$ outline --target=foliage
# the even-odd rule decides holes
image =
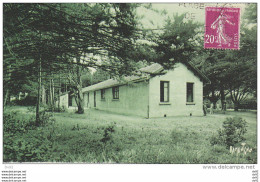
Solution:
[[[251,99],[248,98],[240,102],[239,107],[239,109],[250,109],[257,110],[257,99],[255,98],[249,98]]]
[[[93,73],[92,82],[92,84],[95,84],[101,82],[110,78],[110,76],[108,72],[104,71],[101,69],[97,69],[96,72]]]
[[[245,140],[245,138],[244,136],[247,130],[246,128],[247,126],[247,122],[241,118],[237,117],[233,117],[235,118],[226,118],[225,122],[224,120],[222,127],[224,128],[218,130],[218,135],[216,136],[212,136],[210,141],[212,145],[219,144],[225,145],[228,149],[230,146],[234,146],[240,142],[241,142]]]
[[[66,112],[67,110],[67,108],[63,107],[65,106],[59,107],[51,105],[44,105],[46,106],[42,106],[44,107],[44,111],[47,112]]]
[[[204,95],[209,98],[212,103],[216,103],[220,98],[223,103],[225,100],[225,96],[230,95],[235,107],[233,108],[237,111],[239,105],[250,93],[256,95],[257,75],[257,43],[256,4],[247,4],[246,7],[244,16],[241,18],[240,39],[240,49],[235,51],[231,50],[202,49],[197,52],[197,56],[193,58],[194,64],[208,76],[212,83],[207,85],[204,88]],[[203,45],[203,37],[201,37],[201,48]]]
[[[40,123],[39,121],[41,127],[42,126],[46,126],[51,125],[55,123],[55,119],[54,119],[52,114],[45,111],[41,111],[40,114]]]
[[[190,60],[197,49],[199,45],[197,39],[198,39],[197,35],[199,27],[199,24],[192,21],[184,22],[185,18],[185,14],[179,15],[175,14],[171,19],[170,17],[166,20],[164,28],[165,28],[164,32],[158,36],[159,37],[153,41],[156,43],[156,46],[153,46],[158,56],[156,59],[160,63],[167,67],[168,67],[172,66],[175,62],[179,62],[186,61]],[[175,60],[171,63],[170,61],[171,59]]]
[[[54,124],[54,120],[50,114],[44,111],[40,112],[40,126],[36,126],[34,117],[27,119],[21,119],[17,112],[4,113],[3,121],[4,121],[3,125],[4,131],[4,162],[33,162],[46,161],[50,157],[51,153],[50,151],[54,142],[51,140],[54,130],[53,131]]]
[[[106,163],[170,163],[178,164],[183,163],[187,164],[210,163],[238,163],[235,156],[230,155],[229,149],[224,145],[219,144],[211,146],[209,139],[213,131],[218,129],[222,123],[219,122],[223,115],[217,115],[213,117],[209,121],[207,117],[196,117],[192,118],[188,117],[146,119],[142,118],[120,115],[116,115],[96,110],[86,110],[85,115],[79,115],[71,113],[54,113],[55,122],[23,132],[16,132],[14,136],[9,132],[4,132],[4,161],[23,162],[35,161],[40,162],[63,162]],[[242,116],[246,119],[248,123],[247,132],[244,136],[248,147],[252,148],[252,152],[243,157],[239,158],[239,163],[256,163],[257,155],[256,114],[251,112],[233,112],[227,111],[225,115]],[[21,120],[29,121],[26,117],[30,114],[25,109],[23,114],[22,107],[15,106],[12,110],[19,111],[16,117]],[[27,154],[33,157],[26,157]],[[30,153],[30,150],[35,152]]]
[[[27,131],[27,130],[32,128],[34,124],[32,123],[35,121],[28,121],[30,122],[21,119],[17,116],[17,112],[12,112],[8,113],[4,113],[3,116],[3,129],[4,133],[8,133],[13,134],[13,135],[18,133]]]
[[[247,4],[247,12],[246,10],[244,16],[246,20],[250,23],[257,23],[257,4],[255,3],[251,3]]]
[[[113,124],[102,128],[104,132],[102,139],[100,141],[105,144],[109,143],[107,142],[113,143],[113,138],[112,136],[114,135],[112,135],[115,131],[115,123]]]
[[[24,99],[20,100],[16,100],[15,102],[17,105],[26,106],[32,106],[36,105],[37,99],[37,98],[30,95],[26,96]]]
[[[39,162],[48,160],[49,157],[51,153],[49,152],[53,144],[42,135],[38,135],[40,134],[36,132],[30,132],[30,137],[29,135],[21,137],[21,135],[18,135],[14,137],[7,137],[8,135],[6,137],[4,141],[4,161],[7,162]]]
[[[3,115],[3,126],[4,130],[3,131],[7,133],[14,134],[18,133],[25,132],[32,129],[36,129],[34,116],[28,119],[28,120],[20,118],[18,113],[16,112],[5,112]],[[41,111],[40,114],[40,126],[44,126],[51,125],[55,122],[55,120],[50,113],[44,112],[46,111]]]
[[[4,28],[3,33],[4,41],[4,93],[5,97],[4,105],[6,105],[8,98],[15,89],[15,92],[26,91],[32,86],[28,91],[38,96],[37,103],[37,121],[40,101],[41,88],[51,80],[50,93],[50,99],[53,106],[55,95],[54,78],[60,77],[60,73],[67,76],[73,66],[77,67],[74,73],[77,79],[72,79],[66,78],[78,99],[78,113],[84,113],[84,105],[82,91],[82,75],[84,68],[91,67],[104,69],[116,75],[120,75],[129,74],[133,69],[134,64],[129,64],[136,61],[128,54],[133,48],[134,42],[140,36],[136,33],[137,19],[135,9],[140,5],[128,3],[60,3],[31,3],[27,4],[17,3],[6,3],[3,7],[3,20]]]

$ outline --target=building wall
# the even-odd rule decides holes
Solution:
[[[69,108],[69,94],[67,93],[65,94],[60,96],[60,106],[65,108]],[[76,100],[75,102],[75,98],[76,97],[72,96],[72,107],[77,107]],[[58,100],[56,104],[58,107]]]
[[[60,98],[60,106],[66,108],[68,108],[68,94],[63,94],[65,95],[61,95]]]
[[[77,107],[76,100],[75,101],[75,96],[72,96],[72,107]]]
[[[130,85],[127,85],[119,86],[119,99],[113,99],[112,88],[109,88],[105,89],[105,98],[103,101],[101,98],[101,90],[97,90],[96,93],[96,108],[101,110],[110,111],[115,113],[126,114],[136,115],[138,116],[147,117],[148,107],[148,82],[143,81],[143,82],[134,83]],[[90,91],[89,94],[89,103],[88,100],[88,92],[84,93],[85,105],[85,107],[94,108],[94,91]]]
[[[173,70],[169,71],[167,74],[159,76],[154,77],[150,79],[149,90],[149,113],[150,117],[164,117],[164,115],[169,116],[190,116],[190,114],[197,116],[203,116],[203,82],[196,76],[182,63],[178,63]],[[160,81],[169,81],[170,88],[169,93],[169,103],[165,104],[160,102]],[[187,105],[186,100],[186,82],[190,82],[194,83],[193,94],[194,101],[194,105]]]

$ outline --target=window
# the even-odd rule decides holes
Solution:
[[[193,91],[194,83],[187,83],[187,93],[186,91],[187,95],[187,100],[185,101],[190,102],[194,102],[193,93]]]
[[[112,90],[113,95],[113,99],[119,99],[119,87],[117,86],[118,87],[113,87]]]
[[[105,98],[105,89],[101,89],[101,99],[104,100]]]
[[[160,84],[160,102],[169,102],[169,81],[161,81]]]

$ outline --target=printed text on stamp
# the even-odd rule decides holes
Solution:
[[[235,8],[213,7],[206,7],[205,9],[205,13],[206,18],[205,23],[204,48],[228,49],[239,49],[239,42],[240,14],[240,10],[239,8]]]

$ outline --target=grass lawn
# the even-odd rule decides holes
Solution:
[[[103,163],[161,163],[183,164],[231,163],[257,163],[257,117],[256,112],[235,112],[229,111],[224,114],[218,114],[208,115],[204,117],[173,117],[148,119],[132,116],[119,115],[97,110],[90,109],[81,115],[73,113],[54,113],[55,120],[54,124],[19,134],[19,138],[29,141],[33,138],[42,137],[38,140],[44,140],[41,143],[48,147],[42,148],[41,144],[35,146],[43,151],[33,155],[36,160],[30,160],[30,153],[27,157],[22,155],[18,161],[66,162]],[[251,153],[235,155],[230,154],[229,148],[221,145],[210,145],[210,138],[214,135],[221,126],[226,117],[239,116],[246,120],[248,124],[247,131],[245,138],[246,147],[253,148]],[[19,116],[27,117],[31,114],[26,113],[26,108],[15,107],[11,110],[17,110]],[[20,142],[24,150],[16,149],[16,151],[20,156],[23,151],[29,152],[25,147],[34,145]],[[6,157],[6,159],[4,154],[4,162],[13,161]]]

